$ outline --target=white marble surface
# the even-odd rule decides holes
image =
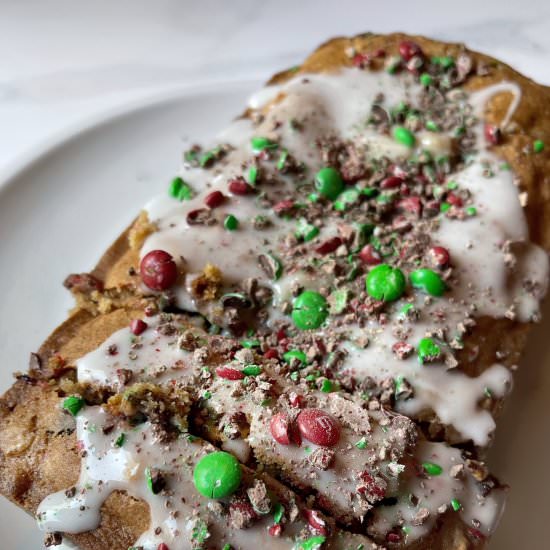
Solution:
[[[408,31],[466,43],[501,58],[541,82],[550,83],[550,66],[545,60],[550,54],[550,5],[547,0],[525,0],[521,2],[470,0],[451,2],[428,0],[402,1],[316,0],[259,2],[252,0],[116,0],[96,0],[92,2],[69,0],[0,0],[0,174],[4,179],[30,154],[99,112],[157,92],[190,83],[258,76],[264,78],[280,68],[298,63],[307,51],[331,36],[366,31]]]

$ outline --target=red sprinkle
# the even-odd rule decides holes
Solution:
[[[368,54],[362,53],[359,53],[355,54],[352,60],[353,65],[360,68],[364,68],[368,66],[369,65],[371,61],[371,56]]]
[[[284,413],[276,413],[272,418],[270,422],[270,431],[273,437],[279,444],[284,445],[291,445],[291,429],[289,417]]]
[[[237,179],[229,182],[228,188],[230,192],[236,195],[247,195],[253,191],[252,187],[243,180],[241,179]]]
[[[268,530],[269,535],[273,537],[278,537],[281,535],[282,531],[282,526],[279,524],[275,524],[271,526],[270,526]]]
[[[315,248],[315,252],[322,255],[325,255],[335,251],[342,243],[341,237],[334,237],[325,241]]]
[[[267,359],[278,359],[279,357],[278,351],[274,348],[270,348],[265,351],[264,356]]]
[[[246,378],[243,372],[237,369],[231,367],[225,366],[220,366],[215,369],[217,375],[224,379],[231,380],[240,380]]]
[[[325,536],[329,533],[326,526],[326,522],[323,518],[320,512],[316,510],[305,509],[304,514],[310,526],[321,535]]]
[[[336,419],[321,409],[311,409],[305,409],[298,415],[297,420],[298,427],[302,436],[309,441],[317,445],[330,447],[336,445],[340,438],[340,427]]]
[[[304,397],[301,395],[294,392],[289,393],[289,402],[292,407],[297,408],[302,408],[304,403]]]
[[[294,201],[290,200],[284,200],[277,203],[273,206],[273,209],[276,214],[281,215],[288,213],[293,209],[295,205]]]
[[[135,335],[139,335],[143,333],[148,327],[148,324],[143,321],[144,320],[138,319],[133,319],[130,324],[130,328],[131,332]]]
[[[422,210],[422,204],[420,198],[416,196],[411,196],[400,200],[397,204],[397,208],[403,211],[411,213],[418,217],[420,217]]]
[[[457,195],[453,193],[449,193],[446,198],[447,202],[454,206],[458,207],[462,207],[463,206],[463,202],[461,198]]]
[[[405,61],[409,61],[412,57],[417,56],[423,56],[423,51],[417,43],[407,40],[403,40],[399,45],[399,52],[401,56]]]
[[[391,532],[387,534],[386,538],[387,542],[392,543],[399,543],[401,540],[401,535],[397,533]]]
[[[157,548],[157,550],[169,550],[169,547],[164,543],[160,543]]]
[[[430,247],[429,253],[432,261],[435,266],[439,268],[443,268],[447,267],[450,263],[450,253],[446,248],[438,246]]]
[[[178,275],[177,265],[170,254],[162,250],[153,250],[144,256],[140,264],[140,273],[143,283],[150,289],[159,291],[168,289],[176,282]]]
[[[502,135],[500,129],[496,126],[486,123],[484,126],[484,135],[487,142],[492,145],[496,145],[500,143]]]
[[[391,176],[386,178],[380,183],[381,190],[382,189],[393,189],[398,187],[403,183],[403,179],[397,176]]]
[[[359,257],[363,263],[370,266],[379,264],[383,261],[379,253],[372,244],[368,244],[363,247],[359,253]]]
[[[224,201],[226,197],[221,191],[216,190],[208,194],[205,198],[205,204],[210,208],[215,208],[221,205]]]

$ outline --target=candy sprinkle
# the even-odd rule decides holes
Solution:
[[[294,302],[292,314],[292,318],[296,327],[302,330],[306,330],[319,328],[324,322],[328,315],[328,305],[326,299],[320,294],[314,291],[306,290],[297,297]]]
[[[251,140],[251,144],[253,152],[257,154],[265,150],[273,150],[278,148],[278,144],[269,139],[265,137],[253,137]]]
[[[432,362],[438,360],[441,354],[441,348],[436,344],[432,338],[424,338],[420,340],[418,347],[418,356],[420,363]]]
[[[426,473],[427,474],[431,476],[439,476],[443,471],[442,467],[440,465],[430,462],[425,462],[421,464],[423,468]]]
[[[227,215],[224,221],[224,225],[225,229],[229,231],[233,231],[237,229],[239,225],[239,221],[238,220],[234,215],[230,214],[228,215]]]
[[[387,264],[380,264],[372,269],[367,276],[365,281],[367,293],[376,300],[389,301],[394,301],[400,298],[405,290],[406,282],[403,272],[399,268],[394,268]]]
[[[425,268],[412,271],[409,276],[411,283],[414,288],[420,289],[432,296],[442,296],[446,289],[446,285],[440,276],[435,271]]]
[[[344,185],[343,180],[339,172],[335,169],[331,167],[325,167],[318,171],[315,177],[315,184],[317,189],[322,196],[331,200],[335,200],[343,189]]]
[[[393,130],[393,136],[396,141],[410,148],[414,147],[415,143],[416,143],[416,139],[414,135],[411,131],[406,128],[402,126],[396,126]]]
[[[533,142],[533,149],[534,153],[539,153],[543,151],[545,147],[545,145],[543,141],[539,139],[538,139]]]
[[[228,452],[218,451],[206,455],[196,464],[193,475],[194,483],[197,490],[200,494],[209,498],[219,499],[228,496],[237,490],[241,482],[242,473],[240,465],[236,458]]]
[[[455,498],[454,497],[451,501],[451,505],[452,509],[456,512],[460,511],[462,508],[462,506],[459,500]]]
[[[76,396],[68,396],[63,402],[62,408],[68,411],[74,418],[78,413],[82,408],[83,408],[85,404],[84,400],[80,397]]]
[[[171,181],[169,188],[169,195],[174,198],[180,201],[186,200],[190,200],[192,198],[193,194],[191,187],[180,177],[176,177]]]

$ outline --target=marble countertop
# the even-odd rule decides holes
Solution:
[[[550,4],[544,0],[505,3],[495,0],[466,0],[450,3],[431,0],[368,2],[341,0],[337,2],[314,0],[268,2],[209,0],[158,0],[149,3],[130,0],[79,2],[72,0],[1,0],[0,35],[0,182],[36,151],[105,110],[183,85],[216,80],[221,81],[249,78],[265,79],[276,70],[298,63],[308,51],[331,36],[369,31],[382,32],[401,30],[464,43],[498,57],[540,82],[550,84],[550,65],[544,61],[550,53]]]

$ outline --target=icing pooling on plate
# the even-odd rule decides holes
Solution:
[[[271,311],[271,320],[282,319],[277,306],[291,299],[292,285],[298,283],[307,289],[318,289],[331,283],[320,269],[311,275],[302,271],[284,273],[276,283],[267,279],[257,262],[260,254],[277,250],[294,227],[295,222],[274,216],[271,210],[260,207],[255,197],[234,197],[219,209],[222,217],[230,212],[242,222],[239,231],[229,232],[220,225],[196,228],[186,224],[186,213],[203,205],[205,194],[218,189],[227,194],[227,181],[242,174],[251,157],[250,138],[255,135],[273,136],[279,121],[302,118],[308,121],[300,133],[283,124],[277,131],[279,142],[307,165],[312,175],[323,165],[314,145],[316,137],[328,133],[362,143],[371,157],[401,158],[411,154],[407,147],[362,125],[375,101],[386,109],[404,100],[417,105],[422,88],[409,77],[346,69],[336,74],[300,76],[280,86],[269,87],[251,99],[250,106],[264,112],[265,117],[256,128],[249,120],[238,120],[221,138],[234,147],[220,168],[212,172],[197,168],[183,167],[182,176],[199,194],[191,201],[180,204],[166,196],[156,198],[145,207],[149,216],[160,228],[147,239],[141,255],[155,249],[166,250],[181,261],[187,283],[176,288],[177,304],[189,310],[201,309],[189,295],[190,283],[208,262],[220,267],[230,291],[241,280],[251,276],[273,289],[275,307]],[[462,98],[463,109],[480,118],[475,126],[476,152],[464,168],[446,176],[462,189],[471,192],[478,212],[476,216],[459,221],[443,216],[431,236],[434,243],[449,250],[454,266],[454,275],[443,307],[439,299],[425,306],[417,296],[415,303],[422,307],[421,318],[409,327],[409,341],[414,345],[427,333],[442,326],[433,317],[445,306],[445,325],[454,330],[475,307],[474,316],[511,317],[524,322],[538,317],[539,302],[546,289],[548,262],[546,252],[528,241],[528,231],[512,172],[485,145],[481,118],[485,105],[492,95],[509,91],[513,97],[505,122],[511,117],[521,98],[518,85],[504,82]],[[495,425],[490,414],[477,406],[488,384],[499,398],[510,388],[510,375],[497,364],[477,379],[467,378],[457,372],[446,372],[440,367],[419,368],[415,358],[397,362],[391,349],[395,339],[389,326],[378,326],[368,331],[372,344],[365,350],[354,349],[343,368],[359,377],[370,376],[378,380],[407,373],[417,383],[418,391],[411,401],[398,405],[403,413],[416,414],[432,409],[443,422],[454,427],[464,439],[472,438],[476,444],[485,445]],[[449,153],[449,137],[443,132],[437,133],[419,133],[419,140],[435,154]],[[251,228],[251,219],[260,214],[272,220],[272,227],[259,233]],[[338,230],[333,220],[327,219],[316,242],[336,236]],[[279,176],[277,192],[283,199],[287,189],[295,184],[289,176]],[[516,262],[513,269],[509,267],[503,247],[514,252]],[[532,280],[535,293],[524,290],[524,280]]]

